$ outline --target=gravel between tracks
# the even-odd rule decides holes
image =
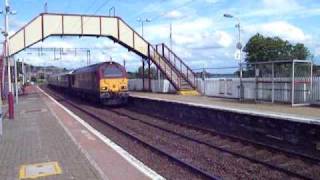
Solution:
[[[226,145],[227,149],[231,140],[223,140],[219,137],[214,137],[208,134],[204,134],[192,129],[188,129],[182,126],[170,124],[160,119],[134,112],[125,108],[109,108],[96,106],[68,96],[62,97],[55,96],[55,93],[50,90],[43,88],[52,95],[59,101],[82,118],[99,131],[118,144],[143,162],[162,175],[169,179],[199,179],[203,178],[192,173],[178,164],[173,163],[168,159],[146,148],[139,143],[135,142],[101,122],[84,113],[80,110],[65,102],[64,98],[75,102],[80,107],[85,109],[93,113],[105,121],[112,124],[117,127],[124,129],[131,134],[133,134],[159,148],[163,149],[167,152],[212,174],[226,179],[283,179],[292,178],[285,174],[271,169],[259,164],[253,163],[245,159],[234,156],[195,142],[182,138],[179,136],[162,131],[156,128],[140,122],[139,120],[149,122],[159,126],[165,127],[171,130],[182,134],[207,140],[209,142],[217,141],[221,145]],[[246,147],[242,144],[237,142],[244,152],[252,152],[251,146]],[[253,153],[261,153],[268,158],[268,152],[261,151]]]

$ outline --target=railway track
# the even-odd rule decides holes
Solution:
[[[212,141],[208,143],[208,137],[200,139],[201,137],[197,139],[185,133],[177,133],[176,130],[172,129],[171,130],[158,124],[157,125],[144,120],[143,115],[136,114],[136,116],[132,115],[132,112],[128,113],[122,112],[127,110],[122,109],[120,110],[110,110],[113,112],[118,114],[122,116],[127,116],[132,119],[137,120],[144,124],[160,129],[164,131],[184,138],[207,146],[220,151],[231,154],[235,156],[243,158],[255,163],[261,164],[275,170],[283,172],[291,176],[303,179],[315,179],[320,177],[320,164],[318,159],[294,153],[288,152],[273,148],[269,147],[264,147],[260,144],[256,144],[239,138],[239,139],[215,132],[211,130],[206,129],[189,125],[183,123],[171,122],[167,120],[162,120],[174,126],[180,126],[184,128],[190,129],[190,128],[202,133],[202,135],[210,134],[212,139],[213,139],[217,142]],[[298,167],[290,168],[290,165],[298,165]],[[256,152],[258,153],[247,153],[243,151]],[[305,171],[296,171],[303,169]],[[269,157],[266,157],[267,152],[268,154]],[[218,143],[223,141],[223,143]]]
[[[189,163],[185,162],[182,160],[168,153],[161,149],[156,147],[150,143],[147,142],[143,140],[135,135],[131,133],[129,133],[125,130],[114,125],[104,120],[104,117],[100,117],[87,110],[82,108],[71,101],[64,101],[67,103],[77,109],[83,112],[97,120],[101,121],[102,122],[108,126],[120,132],[124,135],[132,139],[133,140],[138,142],[147,148],[148,148],[157,153],[168,158],[176,163],[177,163],[195,173],[206,179],[208,179],[219,180],[220,178],[205,171]],[[55,94],[54,93],[55,98],[61,98],[61,95],[60,97]],[[47,91],[49,90],[47,89],[43,89]],[[53,94],[52,92],[51,95]]]
[[[218,177],[214,175],[209,171],[198,165],[193,165],[194,163],[183,160],[180,158],[169,153],[164,149],[160,148],[154,144],[147,141],[139,136],[138,131],[128,131],[128,128],[118,126],[105,120],[105,115],[111,115],[125,118],[132,123],[139,123],[139,126],[150,127],[157,129],[159,133],[170,134],[171,138],[177,137],[196,144],[204,146],[207,148],[229,154],[237,158],[245,159],[253,163],[262,165],[275,171],[278,171],[292,177],[303,179],[314,179],[320,176],[318,172],[319,167],[311,162],[307,162],[299,157],[288,156],[282,152],[275,152],[267,148],[261,148],[246,142],[241,141],[232,139],[228,137],[215,134],[211,132],[179,123],[166,121],[161,119],[153,118],[151,121],[149,116],[130,111],[124,108],[114,109],[104,109],[93,107],[86,107],[86,109],[70,101],[64,101],[67,103],[94,118],[117,130],[126,136],[140,143],[144,146],[168,158],[193,172],[198,174],[207,179],[218,179]],[[296,169],[305,169],[305,171],[297,172]],[[190,134],[190,129],[195,132]]]

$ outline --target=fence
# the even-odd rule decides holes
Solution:
[[[313,102],[318,102],[316,101],[320,102],[320,76],[316,77],[313,77],[312,91],[312,95],[311,97],[313,98],[311,98]]]
[[[199,78],[196,81],[198,89],[203,95],[215,97],[240,99],[239,89],[240,85],[240,78],[208,78],[204,80]],[[320,101],[320,76],[318,77],[313,77],[312,82],[312,90],[309,95],[307,90],[307,86],[308,82],[302,83],[300,81],[299,87],[300,88],[296,87],[296,92],[300,91],[301,93],[295,93],[295,99],[300,99],[301,102],[314,101]],[[292,87],[291,83],[290,78],[278,78],[277,81],[279,83],[274,84],[275,89],[279,89],[280,90],[275,90],[274,99],[275,102],[286,103],[291,103],[291,97]],[[243,86],[243,90],[244,98],[250,100],[256,100],[256,93],[255,86],[256,78],[242,78]],[[152,92],[169,93],[174,93],[175,91],[172,85],[166,80],[151,80],[151,86]],[[134,91],[142,91],[142,79],[129,79],[129,90]],[[266,99],[271,98],[270,94],[265,93],[266,89],[270,88],[270,85],[260,84],[257,93],[261,99]],[[148,87],[148,82],[145,81],[145,87]],[[306,97],[310,96],[310,100]]]
[[[151,80],[151,88],[152,92],[161,93],[175,93],[176,91],[174,87],[172,86],[168,80],[163,80],[163,79],[161,80]],[[143,83],[142,79],[129,79],[129,85],[128,87],[130,91],[143,91]],[[145,89],[148,89],[149,85],[149,81],[144,81],[144,85]]]
[[[255,101],[272,102],[272,103],[277,102],[286,103],[290,102],[293,106],[310,104],[312,100],[312,76],[313,66],[311,61],[301,60],[291,60],[289,61],[279,61],[248,63],[243,65],[243,77],[256,79],[253,82],[244,80],[240,82],[242,82],[242,89],[240,89],[240,92],[245,93],[246,86],[250,86],[250,89],[255,89]],[[248,99],[244,94],[239,98],[244,99]]]
[[[272,103],[276,102],[281,103],[289,103],[293,106],[310,104],[314,101],[319,101],[320,91],[320,77],[313,77],[313,66],[311,61],[303,60],[287,60],[285,61],[273,61],[242,64],[242,68],[236,67],[206,68],[208,69],[195,69],[196,80],[195,80],[197,88],[202,94],[209,96],[228,98],[235,98],[243,100],[250,100],[258,102],[268,102]],[[163,81],[153,80],[151,86],[152,92],[174,92],[174,90],[166,80]],[[142,90],[142,81],[136,80],[131,80],[129,90]]]

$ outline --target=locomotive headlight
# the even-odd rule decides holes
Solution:
[[[127,90],[127,86],[122,86],[121,89],[123,90]]]

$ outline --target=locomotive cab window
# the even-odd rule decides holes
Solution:
[[[104,70],[104,77],[119,77],[123,76],[123,72],[122,71],[119,67],[115,66],[107,66]]]

